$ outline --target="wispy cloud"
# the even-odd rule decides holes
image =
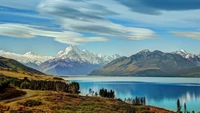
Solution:
[[[41,36],[53,38],[57,41],[62,43],[71,44],[76,44],[74,45],[82,44],[90,42],[103,42],[108,41],[108,39],[101,37],[86,37],[83,35],[79,33],[68,31],[59,32],[55,31],[49,31],[40,29],[36,29],[40,27],[41,26],[37,26],[22,24],[0,24],[0,35],[8,36],[18,38],[33,38],[37,36]]]
[[[170,32],[173,34],[177,36],[179,36],[183,37],[196,39],[200,40],[200,32],[192,32],[186,31],[188,32]]]
[[[112,36],[129,40],[141,40],[153,38],[157,38],[158,37],[154,31],[150,29],[143,28],[129,27],[124,26],[120,24],[114,23],[108,20],[107,17],[111,16],[118,15],[118,13],[114,11],[108,9],[108,7],[87,1],[81,0],[74,0],[76,1],[70,0],[67,1],[63,0],[54,0],[48,1],[50,0],[46,0],[42,2],[41,2],[39,6],[38,5],[38,10],[40,13],[50,15],[55,17],[56,19],[57,17],[56,22],[62,26],[62,27],[71,31],[82,32],[87,32],[97,34],[95,35]]]

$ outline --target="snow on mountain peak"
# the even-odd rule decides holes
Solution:
[[[119,58],[119,56],[116,57],[106,56],[105,55],[92,53],[86,50],[81,50],[76,46],[70,46],[68,47],[63,51],[58,52],[58,53],[55,58],[55,60],[59,60],[60,59],[65,60],[69,60],[83,62],[87,62],[93,64],[105,64],[117,58]]]
[[[181,50],[173,52],[171,53],[181,55],[183,57],[187,59],[193,58],[197,55],[189,53],[183,49],[181,49]]]
[[[36,54],[30,51],[24,54],[25,55],[27,56],[28,55],[36,55]]]
[[[179,51],[186,54],[187,52],[183,49],[182,49]]]
[[[79,47],[78,49],[77,46],[73,45],[70,46],[65,49],[65,52],[74,51],[80,51]]]

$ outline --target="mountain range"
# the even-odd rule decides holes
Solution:
[[[92,53],[86,50],[80,50],[78,47],[74,46],[70,46],[65,49],[65,50],[58,52],[56,56],[45,56],[36,54],[32,52],[28,52],[24,54],[19,54],[8,52],[1,50],[0,51],[0,56],[13,59],[18,61],[24,64],[25,65],[38,70],[47,74],[60,75],[75,75],[88,74],[92,72],[93,70],[102,68],[104,66],[111,61],[117,58],[121,57],[122,56],[115,54],[117,55],[107,56],[102,54],[98,54]]]
[[[116,54],[117,55],[108,56],[101,54],[92,53],[86,50],[81,50],[75,46],[70,46],[65,49],[59,52],[54,56],[45,56],[36,54],[32,52],[28,52],[24,54],[18,54],[4,51],[0,49],[0,56],[16,60],[25,65],[38,70],[42,72],[47,74],[60,75],[83,75],[87,74],[94,75],[107,75],[114,76],[112,75],[121,76],[119,75],[128,76],[174,76],[178,75],[187,76],[194,76],[199,75],[200,71],[198,71],[200,68],[200,54],[193,54],[189,53],[184,50],[177,51],[169,53],[165,53],[157,50],[153,51],[149,51],[148,49],[143,50],[129,57],[122,57]]]
[[[182,50],[170,53],[165,53],[157,50],[153,51],[145,50],[143,50],[129,57],[122,57],[112,61],[113,62],[108,63],[104,68],[97,70],[93,71],[90,75],[94,75],[117,76],[199,76],[200,74],[200,70],[199,72],[200,66],[200,56],[199,54],[195,54],[187,53],[186,51]]]

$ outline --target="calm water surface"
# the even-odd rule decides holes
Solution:
[[[66,77],[65,79],[79,82],[81,90],[81,94],[85,95],[89,92],[89,88],[93,89],[93,90],[98,92],[101,88],[111,89],[115,91],[116,93],[116,97],[121,99],[124,100],[124,98],[133,97],[131,98],[140,97],[146,97],[147,101],[147,104],[164,108],[171,110],[176,110],[176,104],[178,97],[180,100],[182,105],[182,107],[184,102],[186,102],[188,111],[200,111],[200,78],[173,78],[167,77],[163,78],[157,77],[89,77],[84,76],[80,77]]]

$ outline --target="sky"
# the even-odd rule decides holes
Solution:
[[[108,55],[118,54],[128,56],[138,52],[144,49],[155,50],[160,50],[164,52],[171,52],[183,49],[191,53],[200,53],[200,0],[0,0],[0,50],[2,50],[22,54],[31,51],[38,54],[50,56],[55,56],[60,51],[71,45],[76,45],[81,49],[85,49],[92,52]]]

